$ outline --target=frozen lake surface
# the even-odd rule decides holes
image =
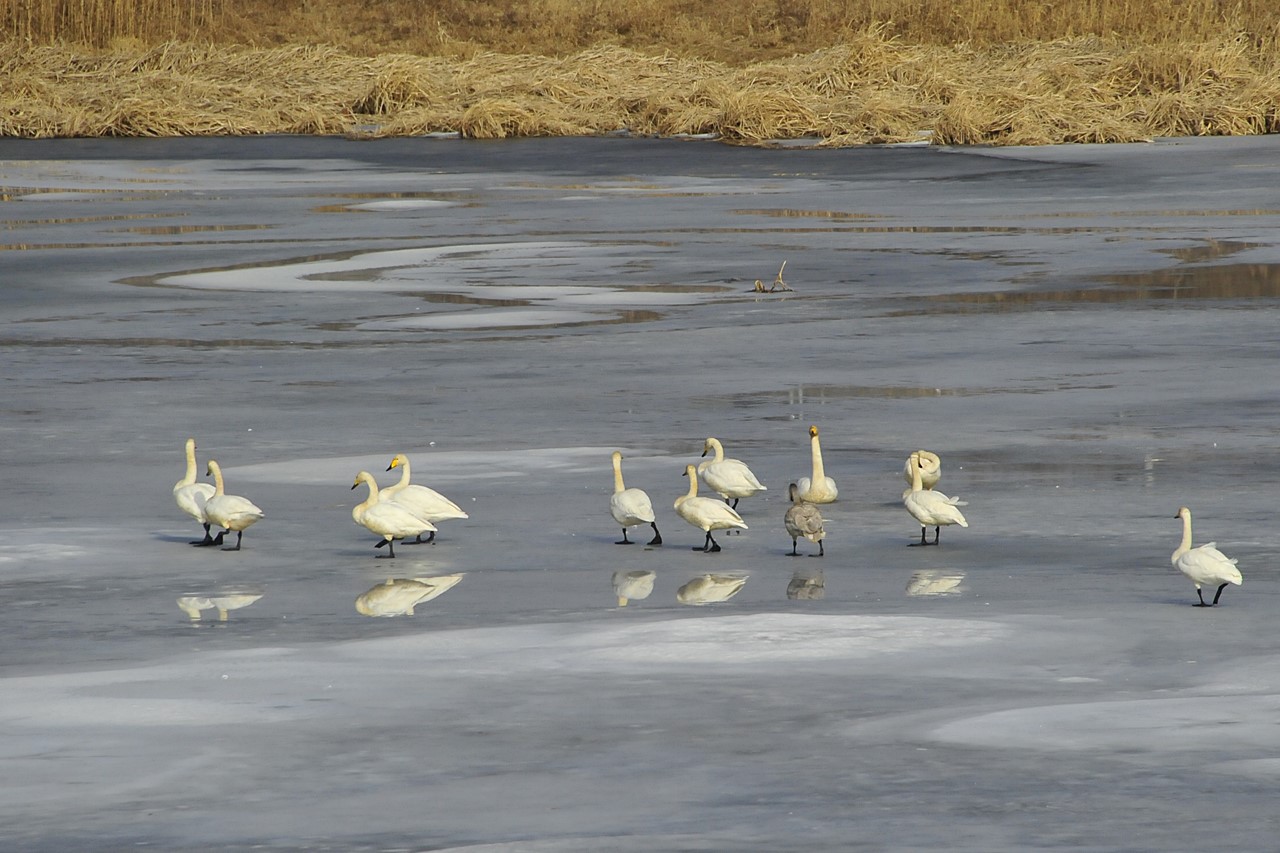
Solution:
[[[6,637],[0,649],[0,847],[7,851],[125,850],[811,851],[816,850],[1274,850],[1280,833],[1280,604],[1274,512],[1280,492],[1280,137],[1019,149],[760,150],[654,140],[344,140],[0,141],[2,199],[0,589]],[[393,561],[350,518],[360,469],[389,486],[394,453],[470,515],[441,523],[435,545],[399,544]],[[671,507],[710,435],[769,487],[738,506],[749,527],[713,553]],[[236,554],[186,544],[202,531],[172,501],[186,437],[223,466],[228,488],[266,510]],[[909,547],[921,530],[901,505],[903,460],[919,447],[942,455],[942,491],[965,498],[969,529],[945,528],[938,548]],[[825,558],[787,558],[787,483],[809,473],[811,423],[841,498],[826,507]],[[1238,559],[1245,583],[1205,610],[1171,564],[1181,504],[1195,511],[1195,537]],[[622,547],[609,508],[611,451],[623,450],[626,481],[652,496],[665,545]],[[707,573],[739,578],[731,599],[696,607],[678,603],[708,589]],[[372,619],[355,609],[358,595],[394,610],[416,590],[414,614]],[[611,583],[615,572],[653,573],[623,608]],[[755,293],[784,263],[789,292]]]

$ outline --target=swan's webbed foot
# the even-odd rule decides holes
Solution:
[[[237,536],[236,545],[222,548],[223,551],[240,551],[241,549],[242,531],[237,531]],[[215,544],[221,544],[225,530],[224,533],[220,533],[216,540]]]
[[[909,543],[910,546],[926,546],[932,543],[927,542],[926,533],[926,528],[922,527],[920,541],[916,542]]]
[[[436,536],[436,531],[431,531],[427,539],[423,540],[421,533],[417,534],[415,541],[406,544],[416,545],[421,544],[433,544]]]
[[[230,531],[225,530],[222,531],[215,537],[210,541],[209,545],[214,546],[219,546],[223,545],[225,534]]]
[[[939,544],[938,540],[940,535],[940,525],[935,527],[935,535],[934,539],[932,543],[934,546]]]
[[[663,541],[655,522],[651,522],[651,526],[654,531],[654,537],[646,544],[651,547],[662,546]]]
[[[625,545],[636,544],[629,540],[627,534],[627,529],[623,526],[623,539],[614,543],[614,544]]]
[[[819,553],[816,555],[812,555],[810,556],[824,557],[825,553],[823,544],[821,540],[818,542],[819,546]]]
[[[718,543],[714,539],[709,530],[707,533],[707,545],[704,549],[704,552],[711,553],[716,553],[722,550]]]
[[[1199,599],[1199,603],[1192,605],[1195,607],[1207,607],[1211,606],[1204,601],[1201,590],[1197,585],[1197,595]]]
[[[792,551],[787,553],[787,556],[799,556],[797,548],[797,539],[793,538],[793,547]]]
[[[1224,583],[1219,586],[1212,602],[1212,605],[1216,606],[1223,591],[1228,585],[1227,583]]]
[[[375,546],[376,549],[381,549],[384,545],[388,546],[389,553],[386,558],[394,558],[394,547],[391,539],[381,539]],[[375,555],[380,557],[383,555]]]
[[[206,523],[204,526],[204,538],[201,540],[193,540],[188,543],[194,546],[206,547],[215,544],[215,541],[210,532],[210,525]]]

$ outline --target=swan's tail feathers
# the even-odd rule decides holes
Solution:
[[[967,506],[969,502],[961,499],[957,496],[948,499],[948,503],[953,506]]]

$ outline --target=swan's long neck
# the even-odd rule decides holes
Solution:
[[[687,468],[686,473],[689,479],[689,491],[679,500],[682,502],[689,499],[697,497],[698,486],[697,477],[697,469],[690,464]]]
[[[1182,514],[1183,526],[1183,535],[1179,546],[1172,555],[1172,561],[1176,562],[1178,558],[1190,550],[1192,545],[1192,525],[1190,512],[1185,510]]]
[[[819,436],[815,434],[811,438],[812,474],[812,481],[815,485],[823,481],[825,474],[821,451]]]
[[[614,478],[614,489],[615,493],[624,491],[625,487],[621,467],[621,456],[615,455],[612,459]]]
[[[369,490],[369,494],[365,501],[360,504],[360,508],[367,509],[378,503],[379,491],[376,481],[371,475],[366,474],[359,477],[359,481],[365,483]]]
[[[714,438],[709,438],[707,443],[711,446],[714,454],[713,462],[716,463],[723,462],[725,458],[723,447],[720,441]]]
[[[222,473],[219,465],[215,462],[211,461],[208,466],[214,478],[215,490],[214,495],[224,495],[224,483]]]
[[[197,476],[197,468],[195,454],[195,441],[189,438],[185,445],[186,465],[186,472],[185,476],[181,482],[185,485],[195,484]]]
[[[923,491],[922,468],[922,460],[918,455],[912,457],[912,491]]]
[[[407,458],[401,457],[399,465],[402,469],[402,473],[397,488],[410,485],[411,475],[410,463]]]

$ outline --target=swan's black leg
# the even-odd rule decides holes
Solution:
[[[797,550],[797,538],[793,536],[793,550],[786,555],[790,556],[799,556]]]
[[[210,523],[206,522],[203,525],[205,537],[202,540],[192,541],[189,544],[196,546],[207,546],[215,544],[210,532]]]
[[[389,551],[388,558],[395,558],[393,543],[391,539],[384,539],[379,541],[375,546],[375,548],[380,548],[386,545]]]
[[[241,550],[241,542],[243,531],[237,531],[237,540],[235,546],[223,548],[224,551],[237,551]],[[218,540],[221,541],[223,534],[219,534]]]
[[[709,552],[719,552],[722,550],[721,548],[711,535],[710,530],[707,533],[707,539],[710,544]]]
[[[819,546],[819,552],[818,557],[824,557],[824,548],[823,543],[820,539],[818,542]]]
[[[423,540],[420,532],[417,536],[414,542],[405,544],[433,544],[436,536],[436,531],[431,531],[427,539]]]
[[[940,525],[935,527],[935,536],[934,540],[932,544],[937,546],[940,534]]]
[[[1192,605],[1198,607],[1206,607],[1211,606],[1204,602],[1202,593],[1200,588],[1197,586],[1197,594],[1200,600],[1198,604]]]
[[[731,508],[736,511],[738,504],[740,499],[735,497],[732,504]],[[726,498],[726,503],[728,502]]]
[[[926,528],[922,525],[920,542],[916,543],[909,543],[914,546],[915,545],[924,546],[929,544],[926,538]]]
[[[230,530],[222,530],[210,543],[210,545],[215,546],[220,546],[223,544],[224,538],[226,534]]]
[[[1228,585],[1227,583],[1222,583],[1218,588],[1213,600],[1212,605],[1217,605],[1222,592]]]
[[[629,540],[627,534],[627,530],[625,526],[622,528],[623,532],[623,539],[620,541],[614,543],[616,544],[628,545],[630,544],[635,544]]]
[[[654,531],[654,538],[648,542],[648,546],[659,546],[663,544],[663,541],[655,521],[650,523]]]

